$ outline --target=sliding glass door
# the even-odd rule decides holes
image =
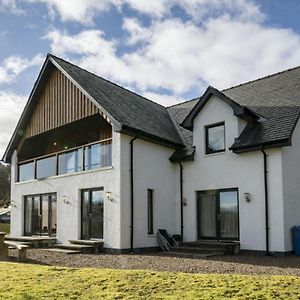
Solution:
[[[226,189],[224,190],[202,191],[197,193],[197,217],[198,239],[229,240],[239,240],[239,225],[238,202],[238,189]]]
[[[81,233],[82,239],[103,239],[103,228],[104,206],[104,197],[103,192],[104,194],[102,187],[97,189],[90,189],[82,191],[82,199],[81,201],[82,205],[81,209],[82,213],[81,222]]]
[[[57,217],[57,207],[56,194],[44,194],[38,195],[26,196],[24,200],[25,207],[24,234],[27,235],[39,235],[54,236],[56,235]]]

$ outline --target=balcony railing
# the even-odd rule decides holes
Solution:
[[[111,166],[112,164],[112,139],[110,138],[104,140],[74,148],[65,150],[54,154],[38,157],[33,159],[20,162],[18,166],[18,180],[19,182],[37,179],[42,179],[53,176],[78,172],[88,170],[98,169]]]

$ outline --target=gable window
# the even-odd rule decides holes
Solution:
[[[225,151],[225,126],[224,122],[216,124],[205,126],[206,138],[206,154],[210,154],[214,153],[223,152]]]
[[[147,192],[148,210],[148,234],[152,234],[154,233],[153,218],[154,220],[153,207],[153,191],[152,189],[148,189]]]

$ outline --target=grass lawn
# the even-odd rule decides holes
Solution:
[[[10,232],[10,224],[2,223],[0,223],[0,232],[5,232],[9,234]]]
[[[88,269],[79,269],[23,264],[0,262],[0,299],[116,299],[197,299],[222,299],[226,298],[259,299],[300,299],[300,278],[289,276],[262,276],[194,274],[128,270]]]

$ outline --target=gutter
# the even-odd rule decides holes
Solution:
[[[131,193],[130,202],[130,214],[131,212],[130,219],[130,252],[133,253],[134,237],[134,171],[133,166],[134,160],[133,153],[134,147],[134,142],[137,138],[137,136],[133,138],[132,138],[130,142],[130,195]]]
[[[180,171],[180,221],[181,227],[180,229],[181,243],[183,243],[183,233],[184,229],[183,220],[183,188],[183,167],[181,163],[179,161]]]
[[[268,184],[268,179],[267,160],[267,155],[263,147],[261,150],[262,154],[263,152],[264,164],[264,181],[265,199],[265,224],[266,242],[266,255],[270,256],[269,243],[269,228],[270,230],[269,223],[269,204]]]

